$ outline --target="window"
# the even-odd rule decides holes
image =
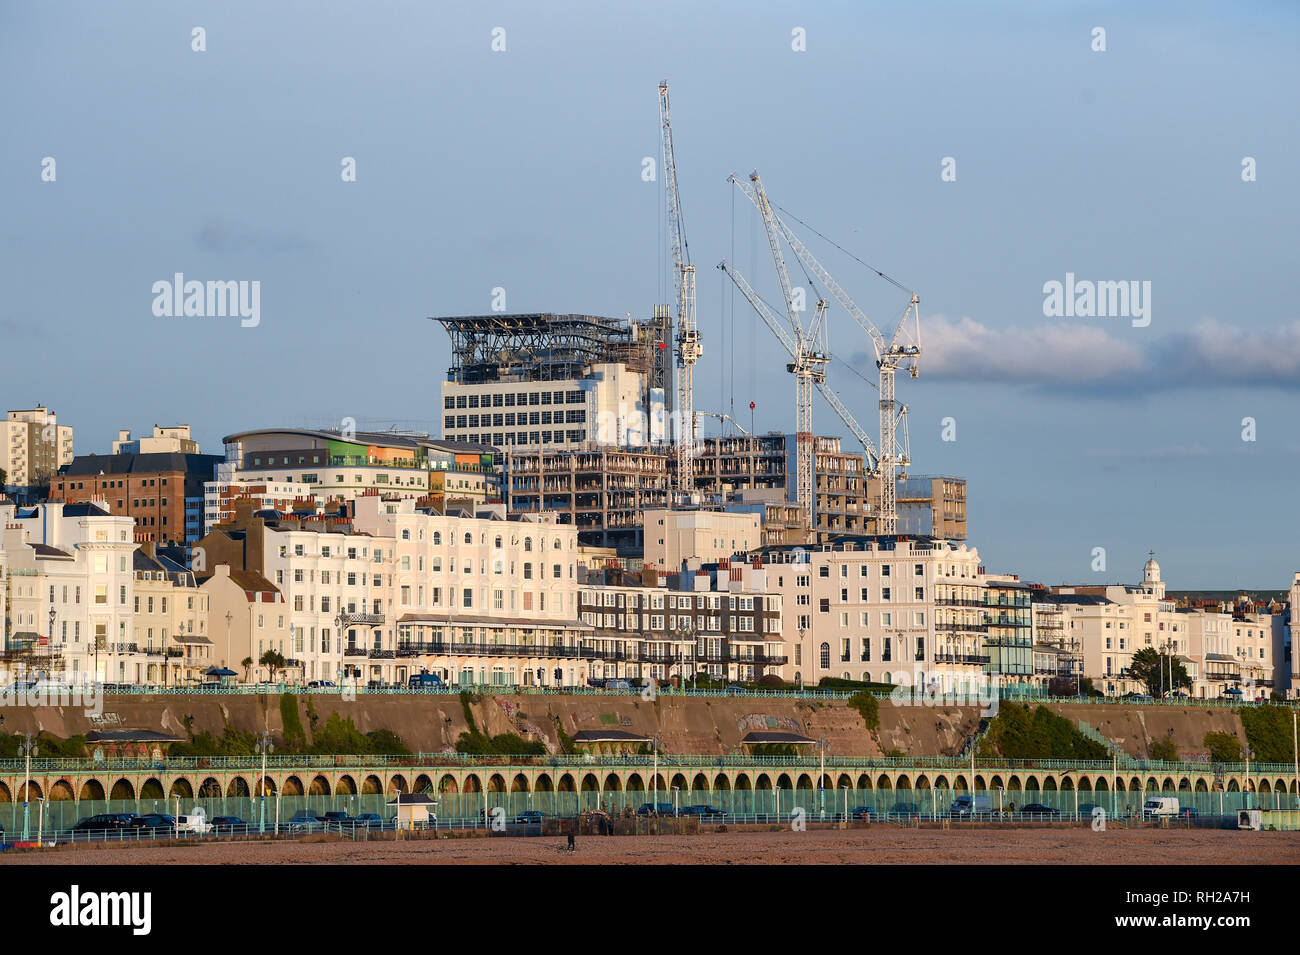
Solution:
[[[820,668],[825,670],[829,669],[830,663],[830,648],[829,643],[823,642],[820,646]]]

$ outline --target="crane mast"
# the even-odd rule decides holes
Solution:
[[[898,404],[896,397],[896,374],[899,367],[905,367],[914,379],[918,374],[917,362],[921,353],[919,325],[919,300],[914,292],[891,340],[886,340],[884,336],[782,219],[773,212],[756,171],[749,177],[754,186],[748,187],[733,176],[730,180],[737,185],[763,217],[775,259],[780,259],[776,235],[783,239],[803,265],[840,303],[868,334],[874,348],[879,375],[879,396],[880,450],[873,467],[870,454],[867,461],[868,468],[877,474],[881,485],[881,500],[877,526],[878,534],[897,534],[896,482],[899,469],[911,465],[906,424],[907,406]],[[782,258],[777,265],[784,295],[789,296],[789,281]],[[909,321],[914,321],[914,333],[908,334]],[[903,441],[899,440],[899,423],[903,425]]]
[[[693,403],[693,368],[702,353],[696,319],[695,271],[689,260],[689,250],[685,235],[678,189],[671,122],[668,83],[664,79],[659,85],[659,96],[663,161],[668,219],[676,280],[675,288],[678,319],[676,364],[678,369],[677,382],[676,471],[679,496],[689,502],[695,490],[694,479],[696,443],[696,419]]]

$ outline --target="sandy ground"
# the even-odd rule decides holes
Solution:
[[[1300,833],[1200,829],[1176,831],[1112,829],[1096,833],[1087,828],[972,830],[912,829],[878,826],[848,830],[770,831],[737,831],[691,835],[579,837],[575,854],[564,851],[564,837],[509,837],[358,843],[348,841],[209,843],[173,846],[78,846],[39,851],[5,853],[0,864],[125,865],[226,864],[784,864],[1300,864]]]

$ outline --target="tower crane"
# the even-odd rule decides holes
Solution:
[[[679,496],[689,501],[695,490],[694,474],[695,466],[696,422],[693,401],[693,369],[702,352],[696,318],[695,271],[690,261],[681,210],[674,153],[670,111],[668,81],[664,80],[659,83],[659,97],[663,162],[668,219],[676,277],[675,290],[678,316],[676,341],[677,387],[676,468]]]
[[[723,260],[718,266],[730,279],[773,333],[792,359],[787,365],[787,370],[796,376],[796,455],[797,465],[796,502],[811,524],[813,503],[813,461],[811,404],[813,387],[819,391],[863,446],[869,465],[878,457],[870,438],[836,394],[826,385],[825,366],[830,357],[818,342],[819,334],[824,332],[827,303],[825,299],[818,301],[811,324],[805,329],[793,309],[787,305],[787,313],[790,329],[786,329],[779,319],[739,272]]]
[[[874,465],[868,459],[868,468],[879,476],[881,488],[881,503],[877,527],[878,533],[891,535],[897,532],[896,480],[899,469],[910,465],[910,451],[906,421],[907,406],[897,403],[895,384],[897,370],[902,367],[915,379],[918,374],[918,360],[921,354],[919,320],[919,298],[914,292],[891,338],[887,339],[779,216],[773,212],[758,174],[753,172],[748,185],[733,175],[729,178],[748,198],[763,218],[770,244],[779,251],[774,237],[778,236],[786,242],[802,264],[830,293],[867,333],[875,352],[879,376],[880,450]],[[777,268],[783,291],[789,301],[789,281],[782,262]],[[901,425],[903,441],[898,440]]]

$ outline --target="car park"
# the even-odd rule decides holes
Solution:
[[[318,832],[324,830],[324,824],[314,813],[304,810],[294,815],[287,824],[291,832]]]
[[[384,828],[385,824],[383,817],[375,813],[363,813],[356,816],[352,821],[353,828],[362,828],[369,829],[371,828],[380,829]]]
[[[211,822],[211,831],[217,834],[246,834],[249,828],[248,824],[242,817],[226,815],[214,817]]]
[[[1061,816],[1061,812],[1056,809],[1040,803],[1030,803],[1021,808],[1020,813],[1022,817],[1026,817],[1044,819],[1056,819]]]
[[[173,834],[176,829],[176,819],[172,816],[160,813],[151,813],[134,817],[129,822],[127,828],[138,834],[155,837]]]
[[[89,833],[117,831],[128,828],[132,819],[137,817],[132,813],[105,813],[88,817],[81,820],[72,827],[72,831]]]

